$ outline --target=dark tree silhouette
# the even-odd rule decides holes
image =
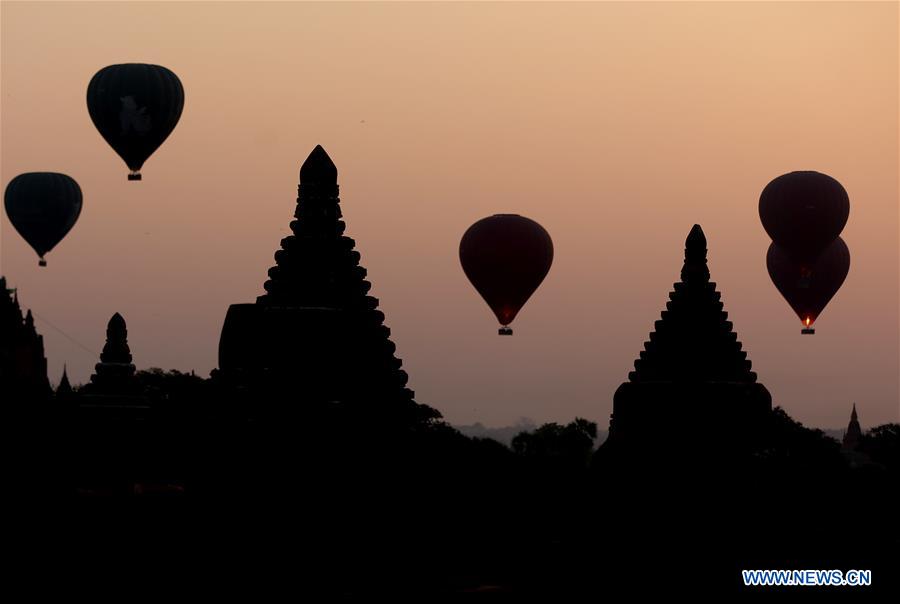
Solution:
[[[875,462],[884,466],[896,476],[900,473],[900,423],[889,423],[871,428],[861,437],[858,446],[858,450],[867,455]]]

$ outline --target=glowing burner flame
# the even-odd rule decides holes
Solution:
[[[811,319],[812,318],[808,317],[805,319],[805,323],[806,327],[809,327],[811,324]]]

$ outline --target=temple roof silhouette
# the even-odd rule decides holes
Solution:
[[[269,280],[263,285],[267,293],[257,299],[260,304],[302,306],[341,309],[357,309],[374,310],[378,300],[365,296],[372,284],[364,280],[367,271],[359,266],[360,254],[354,251],[355,241],[343,235],[346,227],[342,219],[336,168],[323,148],[318,144],[301,166],[295,220],[289,224],[293,234],[281,240],[281,249],[275,253],[276,266],[268,270]]]
[[[712,452],[720,459],[725,459],[728,452],[744,451],[761,436],[771,411],[771,396],[763,385],[759,384],[721,300],[707,267],[707,242],[701,226],[694,225],[686,239],[681,280],[675,284],[660,318],[628,376],[628,381],[620,385],[614,396],[608,439],[597,453],[601,459],[634,459],[651,460],[645,467],[659,469],[680,461],[688,463]]]
[[[281,249],[275,253],[275,266],[269,269],[264,294],[258,297],[255,304],[234,304],[229,308],[220,340],[218,377],[226,383],[248,389],[250,384],[283,392],[289,390],[296,399],[311,402],[399,401],[404,409],[415,405],[412,391],[406,388],[408,377],[397,357],[377,299],[367,294],[371,288],[353,240],[344,235],[346,226],[342,218],[336,167],[322,147],[317,145],[301,167],[295,218],[290,224],[292,234],[281,240]]]
[[[681,281],[674,284],[664,311],[635,363],[635,370],[629,374],[629,381],[636,382],[671,381],[755,382],[757,378],[737,337],[714,282],[710,282],[710,275],[707,265],[706,238],[700,226],[695,224],[686,239],[684,264],[681,273]]]
[[[9,397],[14,403],[47,398],[52,391],[47,376],[47,362],[44,353],[43,338],[36,330],[32,313],[30,308],[23,317],[16,289],[8,289],[5,277],[0,277],[0,354],[0,382],[3,390],[4,398]]]

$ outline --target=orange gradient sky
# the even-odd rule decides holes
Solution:
[[[116,310],[126,317],[135,364],[207,373],[215,366],[219,334],[228,304],[255,300],[294,211],[299,166],[315,144],[323,144],[338,166],[343,212],[419,401],[435,406],[453,423],[509,424],[524,416],[539,422],[588,417],[606,428],[616,387],[624,381],[679,275],[685,238],[692,224],[701,223],[709,241],[711,274],[762,383],[791,415],[810,426],[844,427],[854,401],[864,427],[898,420],[898,307],[898,3],[264,3],[2,3],[1,186],[23,171],[59,171],[73,176],[84,191],[84,210],[72,233],[51,253],[45,270],[3,216],[0,270],[39,319],[53,384],[67,362],[73,382],[86,382],[97,359],[48,324],[96,352],[102,348],[106,322]],[[764,258],[769,241],[756,214],[759,192],[776,175],[807,168],[837,177],[851,195],[851,214],[842,236],[852,252],[851,274],[819,319],[815,337],[800,336],[800,322],[769,281]],[[95,131],[85,107],[86,86],[97,69],[121,62],[158,63],[178,73],[186,90],[185,111],[173,135],[145,165],[143,182],[126,182],[126,167]],[[457,261],[458,240],[471,223],[493,213],[518,213],[539,221],[553,237],[556,257],[549,275],[514,323],[514,337],[498,338],[494,317],[467,281]]]

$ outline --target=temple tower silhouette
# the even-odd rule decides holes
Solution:
[[[707,242],[701,227],[695,224],[686,239],[685,256],[680,282],[676,283],[664,310],[625,383],[615,392],[608,439],[601,449],[605,454],[618,453],[628,458],[650,456],[656,459],[707,459],[728,450],[736,450],[759,435],[771,411],[771,396],[757,378],[728,317],[707,266]]]
[[[52,392],[47,375],[47,362],[44,352],[43,337],[37,333],[30,308],[23,317],[16,290],[8,288],[5,277],[0,277],[0,331],[0,378],[4,399],[19,403],[27,403],[37,400],[46,400]]]
[[[401,366],[377,299],[367,294],[371,288],[353,240],[344,234],[336,166],[321,146],[316,146],[301,167],[295,218],[290,224],[292,234],[282,240],[264,286],[265,292],[254,303],[230,305],[223,327],[219,347],[219,368],[212,377],[233,390],[264,391],[305,408],[336,403],[377,412],[380,418],[388,419],[393,411],[400,413],[434,411],[413,401],[413,392],[406,387],[408,376]]]
[[[858,419],[856,408],[854,403],[852,408],[850,420],[847,429],[844,434],[842,442],[842,448],[846,451],[855,451],[862,435],[862,431]]]
[[[106,333],[106,341],[100,356],[100,362],[95,365],[95,373],[91,376],[90,380],[99,392],[119,392],[131,389],[134,379],[135,367],[127,340],[127,326],[123,317],[117,311],[108,322]]]
[[[106,340],[100,356],[100,362],[95,365],[95,370],[88,383],[81,387],[75,396],[71,397],[77,404],[83,414],[98,414],[103,417],[143,417],[149,407],[141,386],[135,374],[136,372],[127,338],[128,334],[126,322],[117,311],[109,320],[106,331]]]

